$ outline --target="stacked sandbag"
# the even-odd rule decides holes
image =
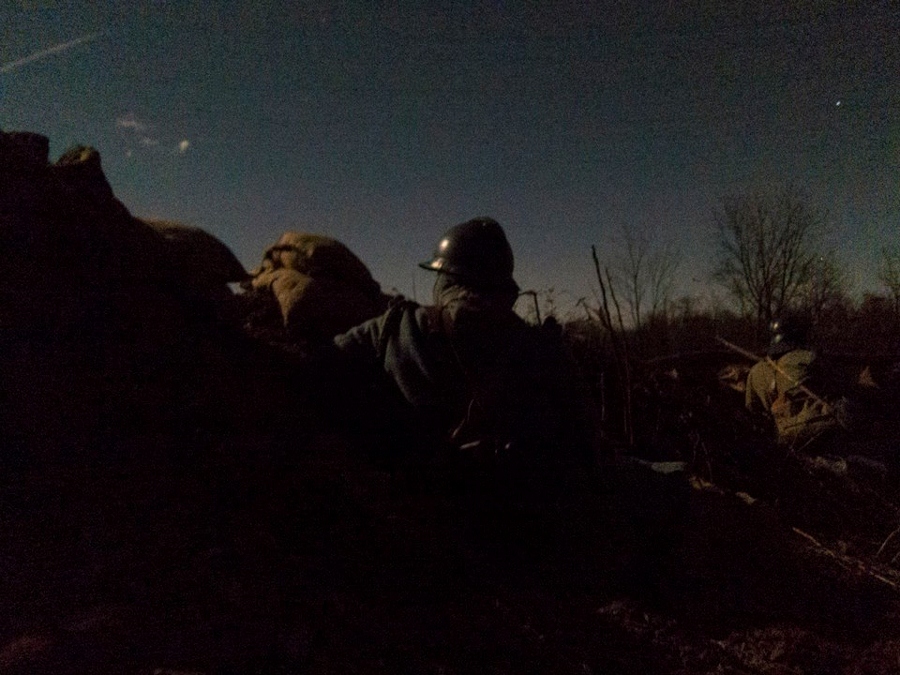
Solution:
[[[61,338],[71,330],[93,320],[104,304],[95,301],[109,294],[113,286],[159,280],[163,274],[166,260],[161,239],[145,226],[131,218],[126,208],[116,200],[100,169],[99,155],[90,148],[74,148],[53,165],[47,163],[49,144],[46,138],[29,133],[2,133],[0,137],[0,257],[2,261],[0,311],[5,329],[18,331],[36,327],[42,335]]]
[[[314,341],[325,340],[385,311],[388,299],[365,265],[346,245],[330,237],[310,233],[288,232],[281,236],[277,243],[266,251],[260,268],[253,273],[252,288],[272,294],[277,301],[284,326],[291,335]]]
[[[178,277],[187,298],[193,301],[198,310],[210,312],[215,319],[226,322],[235,321],[237,316],[236,298],[228,285],[245,281],[249,275],[233,253],[223,242],[200,228],[177,222],[158,219],[143,219],[141,220],[163,238],[167,254],[171,257],[174,274]]]
[[[115,196],[104,175],[97,150],[82,145],[67,151],[54,165],[48,162],[49,141],[38,134],[0,132],[0,439],[22,455],[38,451],[55,456],[76,456],[80,452],[92,452],[119,433],[154,433],[170,424],[188,424],[189,409],[205,404],[208,409],[220,404],[236,359],[230,352],[236,341],[225,336],[217,304],[231,294],[228,284],[247,277],[239,263],[221,242],[195,228],[165,224],[150,225],[135,218]],[[11,455],[0,452],[0,462]]]

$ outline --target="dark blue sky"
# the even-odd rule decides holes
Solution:
[[[702,2],[507,3],[439,2],[181,2],[65,3],[5,2],[0,17],[0,128],[37,131],[50,137],[53,159],[75,142],[97,146],[114,191],[135,215],[166,217],[200,225],[224,240],[251,269],[283,230],[300,229],[336,236],[357,252],[383,286],[423,296],[432,279],[416,268],[448,226],[476,215],[492,215],[504,224],[517,255],[517,277],[523,287],[591,294],[591,243],[612,257],[614,234],[624,226],[647,228],[658,242],[673,241],[684,251],[681,292],[704,295],[715,233],[711,212],[723,191],[790,180],[807,189],[834,225],[830,239],[862,289],[875,287],[873,268],[882,245],[900,245],[900,9],[895,2],[732,3]]]

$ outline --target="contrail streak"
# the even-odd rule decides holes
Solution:
[[[83,43],[91,41],[98,37],[101,33],[92,33],[64,43],[59,44],[17,60],[0,66],[0,73],[5,73],[37,60],[41,59],[47,56],[61,52]]]

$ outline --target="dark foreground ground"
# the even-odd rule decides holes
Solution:
[[[303,368],[303,351],[274,341],[201,333],[185,348],[183,339],[148,355],[110,341],[98,362],[96,342],[37,344],[13,341],[17,356],[3,360],[5,388],[3,469],[0,482],[0,673],[119,673],[133,675],[240,673],[770,673],[862,675],[900,673],[898,479],[889,462],[867,462],[861,451],[883,460],[898,446],[890,429],[876,439],[839,440],[818,454],[779,451],[746,422],[736,393],[719,387],[713,361],[674,380],[647,372],[635,386],[637,443],[629,452],[608,453],[596,478],[563,508],[542,507],[525,496],[515,502],[496,498],[492,481],[477,473],[450,482],[439,469],[380,470],[370,457],[394,444],[389,428],[374,436],[340,427],[316,402],[323,375]]]
[[[817,539],[784,519],[802,517],[802,510],[779,511],[779,503],[753,502],[679,473],[667,475],[631,464],[606,469],[594,493],[562,512],[490,503],[483,495],[448,488],[429,476],[378,472],[346,437],[293,426],[291,433],[256,431],[242,435],[145,433],[115,440],[116,460],[93,466],[20,467],[4,474],[0,499],[0,569],[3,575],[0,628],[0,673],[190,673],[900,673],[897,574],[876,543]],[[798,486],[804,476],[833,494],[832,475],[797,466]]]
[[[812,453],[779,452],[742,417],[740,399],[716,382],[721,362],[658,362],[617,387],[634,405],[634,442],[623,443],[611,432],[602,469],[561,508],[540,507],[527,491],[516,500],[497,499],[497,481],[476,471],[448,480],[446,472],[422,469],[380,471],[370,458],[397,446],[390,424],[375,433],[350,432],[322,403],[323,372],[305,367],[303,347],[287,340],[272,296],[233,312],[227,286],[246,277],[222,242],[187,228],[173,241],[132,215],[112,194],[96,151],[78,146],[49,165],[49,140],[34,134],[0,133],[0,673],[161,675],[239,673],[659,673],[885,674],[900,672],[898,441],[897,399],[873,399],[889,423],[870,439],[841,439]],[[615,402],[596,386],[615,379],[600,350],[606,338],[581,343],[583,374],[611,421],[616,418]]]

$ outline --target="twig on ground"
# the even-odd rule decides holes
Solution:
[[[889,542],[900,532],[900,525],[898,528],[894,530],[888,535],[879,548],[875,555],[876,558],[879,557],[886,547]]]
[[[900,593],[900,587],[897,583],[870,569],[860,560],[853,558],[848,559],[848,557],[835,552],[825,546],[811,535],[795,527],[791,527],[793,531],[807,540],[815,546],[820,553],[833,559],[836,563],[849,572],[854,573],[863,573],[889,586],[896,591]]]

